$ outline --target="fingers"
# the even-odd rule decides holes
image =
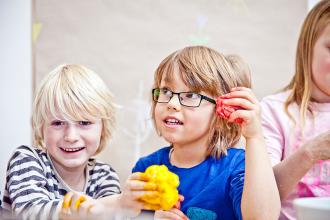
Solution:
[[[151,190],[149,191],[155,190],[157,189],[157,185],[155,183],[151,182],[147,182],[136,180],[129,179],[126,181],[126,185],[125,188],[133,191],[144,190]]]
[[[327,131],[323,133],[322,133],[311,139],[302,146],[305,148],[306,148],[311,156],[313,163],[315,163],[319,161],[320,160],[329,160],[330,158],[330,147],[329,149],[330,143],[330,130]]]
[[[157,191],[133,191],[131,192],[131,196],[133,199],[146,198],[152,198],[159,197],[159,192]]]
[[[160,205],[156,204],[144,203],[143,208],[145,210],[160,210],[161,209]]]
[[[71,211],[75,212],[78,211],[79,208],[81,203],[85,202],[87,200],[87,196],[79,193],[73,193],[72,198],[71,196],[71,200],[70,207]]]
[[[68,216],[75,217],[79,216],[84,217],[91,214],[101,214],[104,210],[102,203],[98,202],[95,200],[83,194],[73,192],[69,192],[64,196],[63,201],[61,213],[64,215]]]
[[[73,194],[72,192],[69,192],[64,196],[62,205],[62,209],[68,209],[71,205],[72,198]]]
[[[250,122],[252,113],[248,111],[244,110],[237,110],[231,114],[228,119],[228,122],[234,123],[232,122],[238,122],[246,124]]]
[[[184,196],[179,194],[179,198],[177,202],[174,206],[174,208],[176,208],[180,210],[181,208],[181,202],[185,201],[184,200]]]
[[[244,99],[254,104],[258,104],[259,102],[255,95],[254,94],[251,89],[244,87],[236,87],[232,89],[231,88],[231,92],[226,94],[220,97],[230,99],[226,101],[233,101],[237,98]],[[235,103],[231,103],[228,105],[238,105],[237,101]],[[240,106],[243,107],[245,106]]]
[[[136,173],[132,173],[129,177],[128,180],[136,180],[147,181],[149,180],[148,176],[144,173],[140,172],[134,172]]]
[[[256,108],[256,104],[247,99],[243,98],[239,97],[241,98],[235,98],[225,99],[222,101],[224,106],[238,106],[243,109],[246,110],[252,110]]]
[[[85,202],[87,199],[87,197],[83,195],[81,195],[75,200],[77,201],[71,203],[74,204],[74,209],[77,210],[80,208],[81,203]]]
[[[260,113],[260,108],[258,99],[256,98],[251,89],[243,87],[236,87],[231,90],[231,92],[222,96],[220,96],[224,98],[222,101],[223,105],[232,106],[238,106],[242,108],[243,109],[238,109],[231,113],[229,119],[228,117],[229,122],[234,122],[240,118],[244,120],[243,121],[247,122],[252,116],[261,114]]]
[[[148,182],[149,179],[145,173],[138,172],[134,172],[136,173],[131,174],[128,179],[127,179],[125,188],[132,191],[136,191],[143,190],[152,191],[157,189],[157,185],[156,184],[152,182]]]

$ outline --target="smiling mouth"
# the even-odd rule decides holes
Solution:
[[[61,147],[60,149],[65,152],[68,153],[73,153],[78,152],[84,149],[86,147],[72,148],[63,148]]]
[[[169,125],[183,125],[183,122],[180,121],[176,119],[165,119],[164,122]]]

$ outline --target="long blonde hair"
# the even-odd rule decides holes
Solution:
[[[312,68],[313,50],[315,43],[323,30],[330,21],[330,0],[325,0],[318,3],[308,14],[303,24],[300,34],[297,47],[296,56],[295,73],[291,81],[283,90],[291,90],[291,92],[285,103],[285,110],[288,115],[291,119],[295,121],[289,111],[288,106],[293,103],[297,103],[300,108],[300,118],[303,124],[304,124],[307,112],[313,113],[309,104],[311,99],[312,73]]]
[[[250,78],[241,73],[236,72],[240,69],[232,63],[236,58],[232,57],[229,59],[222,54],[210,48],[203,46],[191,46],[174,52],[163,60],[155,71],[153,88],[159,88],[162,80],[168,82],[173,82],[173,74],[175,70],[178,70],[184,83],[194,92],[199,92],[204,91],[215,97],[228,93],[232,87],[242,86],[249,87],[251,86]],[[217,117],[214,113],[209,132],[209,145],[208,154],[218,159],[222,154],[226,154],[228,148],[234,146],[239,140],[241,136],[241,130],[240,126],[234,123],[229,123],[224,119]],[[158,131],[155,121],[155,107],[157,103],[153,101],[151,111],[155,126]],[[240,63],[237,59],[238,62],[235,65]]]
[[[112,135],[115,124],[115,107],[112,101],[112,94],[99,76],[89,69],[83,66],[74,64],[72,65],[60,65],[48,74],[42,81],[37,90],[33,106],[32,124],[33,130],[33,144],[40,148],[47,148],[44,144],[43,127],[50,117],[59,118],[70,121],[92,120],[101,119],[102,121],[102,130],[101,134],[100,145],[96,153],[98,153],[104,149]]]

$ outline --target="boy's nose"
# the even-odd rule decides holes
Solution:
[[[179,95],[177,94],[173,94],[173,95],[169,102],[168,103],[168,109],[173,109],[177,111],[181,109],[181,104],[179,100]]]
[[[65,132],[64,140],[68,142],[74,142],[78,140],[78,132],[76,126],[73,124],[69,124]]]

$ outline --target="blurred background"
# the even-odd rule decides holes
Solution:
[[[3,191],[6,165],[13,149],[21,145],[31,145],[31,132],[30,121],[32,101],[36,86],[47,73],[60,64],[65,63],[77,63],[85,65],[99,74],[104,80],[114,95],[116,103],[120,106],[117,113],[118,125],[111,144],[98,157],[104,161],[110,163],[119,174],[122,183],[124,183],[138,157],[148,154],[167,144],[155,134],[150,116],[150,94],[154,72],[161,60],[174,51],[190,45],[206,45],[225,54],[239,54],[249,65],[252,73],[253,89],[259,99],[277,91],[288,83],[293,75],[297,40],[304,17],[318,0],[144,0],[0,0],[0,95],[1,105],[0,112],[2,120],[0,131],[1,144],[0,165],[1,191]]]

